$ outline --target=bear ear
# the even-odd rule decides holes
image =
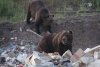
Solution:
[[[66,31],[70,34],[72,34],[72,31]]]

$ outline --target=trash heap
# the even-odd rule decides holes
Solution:
[[[14,41],[13,43],[11,43],[6,47],[0,48],[0,67],[24,67],[25,61],[28,56],[32,54],[32,50],[33,52],[35,50],[35,46],[33,45],[27,45],[21,46],[17,45]]]
[[[44,52],[40,53],[36,51],[35,50],[36,46],[32,45],[27,45],[21,46],[17,45],[14,43],[12,43],[12,44],[4,48],[0,48],[0,67],[100,67],[100,45],[90,49],[91,48],[87,48],[84,52],[82,49],[78,49],[75,53],[72,54],[68,49],[61,57],[59,54],[52,53],[48,53],[48,54]]]
[[[79,51],[73,55],[72,58],[73,64],[72,62],[72,67],[100,67],[100,45],[99,45],[95,47],[90,49],[91,48],[87,48],[84,52],[82,49],[77,50]]]
[[[4,48],[0,48],[1,49],[0,54],[0,67],[59,67],[57,66],[61,67],[65,66],[70,67],[71,63],[70,65],[70,60],[66,58],[67,59],[62,58],[60,55],[52,53],[46,54],[48,53],[42,52],[44,53],[40,53],[36,51],[35,50],[36,46],[32,45],[28,45],[22,46],[17,45],[14,43],[13,43],[8,46]]]
[[[24,64],[26,64],[26,67],[100,67],[100,45],[98,46],[97,46],[93,48],[89,49],[91,48],[87,48],[84,52],[81,48],[79,49],[73,54],[68,50],[61,56],[59,55],[55,55],[54,53],[50,53],[46,54],[47,53],[40,53],[42,54],[34,52],[33,53],[30,57],[29,55],[28,59],[25,61],[28,61]]]
[[[53,53],[48,53],[50,54],[44,53],[39,53],[34,51],[32,55],[28,57],[25,63],[25,67],[71,67],[71,63],[69,59],[65,58],[63,58],[59,55],[57,53],[57,55]]]

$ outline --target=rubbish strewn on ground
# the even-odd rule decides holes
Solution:
[[[88,48],[85,50],[80,49],[82,48],[78,49],[75,53],[72,54],[68,49],[61,57],[59,54],[49,53],[48,54],[43,52],[44,53],[40,53],[36,51],[35,50],[36,44],[38,41],[38,39],[41,39],[41,36],[36,34],[36,33],[31,30],[27,29],[25,32],[21,32],[23,31],[20,27],[19,31],[15,30],[12,30],[10,33],[12,34],[11,38],[7,38],[11,40],[12,41],[8,42],[7,46],[2,48],[1,46],[0,49],[0,67],[99,67],[100,65],[100,45],[97,46],[93,48]],[[39,38],[35,40],[34,39],[34,43],[33,41],[28,41],[27,37],[31,38],[29,39],[32,40],[31,37],[27,36],[29,35],[33,35],[31,36],[36,35],[32,38],[36,39],[34,38]],[[14,34],[17,33],[20,35],[22,34],[22,36],[17,36]],[[2,37],[1,40],[4,40],[8,37]],[[17,40],[20,43],[16,43]]]
[[[80,59],[72,63],[72,66],[75,67],[99,67],[100,65],[100,45],[97,46],[93,48],[88,48],[84,51],[85,52],[81,54],[84,54],[79,58]],[[80,51],[80,53],[81,53],[81,52]],[[79,53],[79,55],[80,55],[80,54]]]
[[[20,45],[20,46],[14,43],[9,43],[11,44],[6,47],[1,49],[0,50],[1,52],[2,50],[0,57],[0,67],[99,67],[100,65],[100,45],[97,46],[93,48],[87,48],[84,52],[81,48],[79,49],[74,53],[72,54],[68,49],[61,57],[59,54],[49,53],[48,54],[44,52],[40,53],[34,50],[34,46],[35,48],[34,44],[32,45]]]

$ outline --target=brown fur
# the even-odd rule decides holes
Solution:
[[[62,55],[65,51],[69,49],[71,52],[72,50],[72,42],[73,38],[72,31],[63,31],[65,30],[62,31],[58,33],[54,33],[50,34],[49,32],[49,34],[45,34],[41,40],[38,45],[37,50],[41,52],[42,51],[46,52],[47,53],[59,52],[60,55]],[[63,37],[65,37],[65,40],[63,40]],[[63,41],[64,41],[64,42],[63,43]],[[65,41],[66,41],[66,42],[65,43]]]
[[[45,30],[43,31],[47,31],[51,32],[51,24],[53,20],[52,16],[53,18],[53,15],[50,15],[50,13],[48,9],[47,9],[42,1],[43,0],[33,0],[29,5],[28,9],[27,18],[27,24],[28,24],[32,23],[30,22],[30,18],[32,18],[32,22],[35,24],[35,28],[36,32],[40,34],[40,27],[41,27]]]

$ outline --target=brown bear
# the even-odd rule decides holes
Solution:
[[[48,35],[48,33],[43,36],[43,37],[38,44],[37,49],[40,53],[41,52],[43,51],[47,53],[52,53],[57,52],[61,55],[66,51],[69,49],[71,52],[72,50],[72,46],[73,36],[72,31],[66,31],[64,30],[58,33],[49,33]]]
[[[32,23],[34,23],[35,29],[35,30],[39,35],[40,33],[40,28],[43,27],[41,28],[45,30],[43,31],[47,31],[52,32],[51,29],[51,24],[53,21],[53,16],[55,15],[51,15],[49,11],[46,7],[42,1],[43,0],[34,0],[30,3],[29,4],[27,16],[27,20],[26,18],[27,24],[31,24],[30,18],[31,20],[32,18]]]

